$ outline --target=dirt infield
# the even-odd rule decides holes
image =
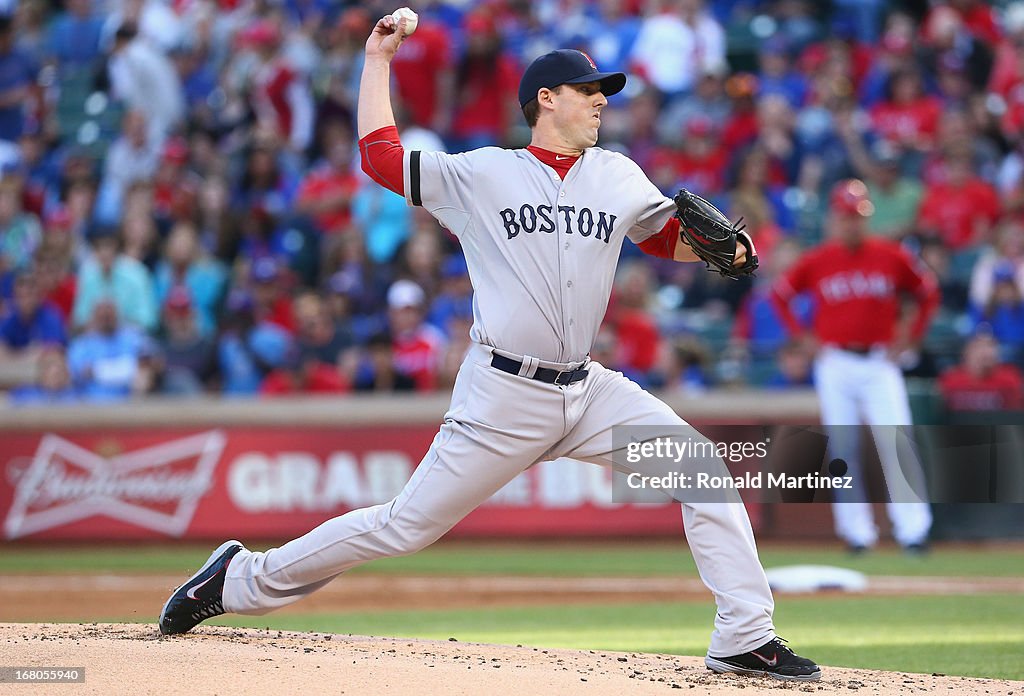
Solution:
[[[3,663],[13,666],[83,667],[86,675],[84,684],[4,686],[4,693],[61,694],[158,694],[162,696],[212,694],[227,696],[270,693],[411,694],[437,696],[512,694],[519,696],[581,695],[592,696],[667,694],[680,689],[711,695],[794,692],[832,694],[862,692],[880,696],[937,693],[954,695],[1022,693],[1024,682],[827,668],[821,682],[810,684],[708,673],[699,658],[649,654],[556,650],[490,645],[199,626],[191,635],[161,638],[153,625],[115,624],[0,624]]]
[[[697,578],[630,577],[588,578],[492,576],[476,577],[354,575],[328,585],[296,605],[280,611],[303,613],[564,605],[571,604],[635,603],[653,601],[712,601],[710,593]],[[0,575],[0,621],[34,622],[45,621],[152,621],[168,595],[183,579],[180,575],[169,576],[145,574]],[[967,578],[872,576],[866,594],[883,595],[967,594],[991,592],[1024,593],[1024,578]],[[105,598],[112,592],[117,592],[118,602],[114,607]],[[860,595],[835,593],[834,597],[855,597]]]

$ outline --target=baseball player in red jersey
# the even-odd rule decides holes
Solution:
[[[920,463],[899,464],[895,440],[888,436],[894,430],[874,427],[911,425],[912,421],[904,379],[894,357],[920,341],[940,301],[935,277],[894,241],[868,236],[867,220],[874,210],[863,182],[854,179],[838,182],[831,194],[828,224],[833,238],[806,253],[774,286],[774,300],[783,320],[794,335],[803,337],[817,349],[814,375],[824,426],[870,425],[890,490],[902,476],[920,479]],[[855,553],[869,549],[879,540],[871,509],[862,490],[837,491],[837,501],[833,508],[837,533]],[[908,551],[923,551],[931,523],[930,509],[925,502],[898,502],[887,507],[896,540]],[[854,427],[829,430],[831,456],[845,459],[856,484],[861,484]],[[816,305],[812,328],[802,327],[790,309],[790,300],[801,293],[810,293]],[[909,329],[901,316],[901,300],[908,294],[916,300],[918,310]]]
[[[518,98],[533,135],[529,148],[512,150],[488,147],[456,155],[403,149],[389,101],[390,63],[404,36],[405,18],[397,24],[390,16],[381,19],[368,39],[358,105],[358,122],[363,168],[378,183],[404,196],[410,205],[424,207],[460,240],[474,289],[471,345],[456,377],[451,404],[439,432],[408,483],[393,501],[343,514],[278,548],[254,552],[231,540],[217,549],[201,569],[172,594],[160,615],[160,630],[166,634],[183,633],[205,619],[223,613],[261,614],[295,602],[351,568],[374,559],[412,553],[434,542],[475,508],[536,462],[565,457],[644,474],[643,463],[626,464],[612,431],[629,426],[645,426],[710,444],[665,404],[589,356],[606,310],[620,250],[627,237],[647,253],[683,261],[698,260],[688,244],[681,244],[676,202],[663,196],[636,164],[621,154],[595,147],[606,98],[625,87],[625,74],[600,72],[590,57],[578,50],[556,50],[534,60],[521,79]],[[734,488],[712,501],[683,501],[682,522],[701,578],[713,593],[718,609],[705,663],[712,671],[768,675],[780,679],[810,681],[821,679],[817,664],[792,652],[776,634],[772,620],[774,605],[744,506]],[[748,251],[738,244],[733,264],[743,269]],[[718,472],[727,472],[721,459],[709,462]]]

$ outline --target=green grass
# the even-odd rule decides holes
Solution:
[[[779,630],[800,651],[827,665],[1024,679],[1024,598],[1019,595],[982,595],[883,597],[861,596],[779,597],[776,615]],[[259,617],[226,619],[224,624],[388,636],[399,636],[582,649],[661,652],[694,655],[704,654],[715,610],[710,601],[616,605],[579,605],[458,610],[308,614],[283,613]],[[378,561],[353,572],[375,574],[564,576],[696,576],[692,559],[684,543],[533,543],[489,544],[444,542],[413,556]],[[766,567],[802,563],[840,565],[876,575],[1024,577],[1024,545],[939,547],[927,558],[908,558],[891,548],[853,559],[836,546],[762,546],[761,557]],[[0,546],[0,575],[14,573],[145,573],[182,574],[201,565],[214,545],[82,547],[84,546]]]
[[[778,602],[775,618],[780,632],[798,652],[827,665],[1024,680],[1024,602],[1015,595],[973,595],[969,596],[799,598],[783,598]],[[224,625],[437,639],[547,647],[702,655],[706,649],[714,614],[712,603],[649,603],[629,605],[583,605],[550,607],[301,615],[297,614],[256,617],[235,617],[222,621]]]
[[[607,543],[563,544],[537,543],[491,544],[443,543],[411,556],[378,561],[353,571],[361,573],[435,575],[499,575],[589,577],[626,576],[696,576],[696,569],[684,542],[672,543]],[[836,546],[782,547],[764,546],[760,552],[765,567],[805,563],[836,565],[857,569],[870,575],[965,576],[1024,577],[1024,546],[938,548],[926,558],[906,558],[896,549],[882,549],[855,559]],[[121,572],[178,573],[200,566],[215,545],[181,546],[48,547],[0,547],[0,573],[50,573]],[[254,548],[266,548],[255,543]]]

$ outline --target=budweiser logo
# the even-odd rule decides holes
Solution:
[[[127,453],[106,457],[85,449],[59,436],[50,434],[44,436],[27,467],[9,466],[9,474],[16,488],[13,503],[4,524],[5,536],[13,539],[95,516],[104,516],[173,536],[181,536],[187,529],[200,499],[211,487],[212,475],[226,443],[225,434],[215,430]]]

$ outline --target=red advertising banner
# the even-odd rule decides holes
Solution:
[[[201,430],[163,429],[115,429],[68,432],[6,432],[0,441],[0,516],[3,539],[77,540],[187,538],[291,538],[351,509],[386,502],[395,496],[410,476],[435,434],[434,427],[385,425],[354,428],[278,428],[233,427]],[[682,530],[678,504],[612,504],[610,470],[569,460],[542,463],[523,473],[460,523],[450,534],[465,537],[506,536],[601,536],[678,535]]]

